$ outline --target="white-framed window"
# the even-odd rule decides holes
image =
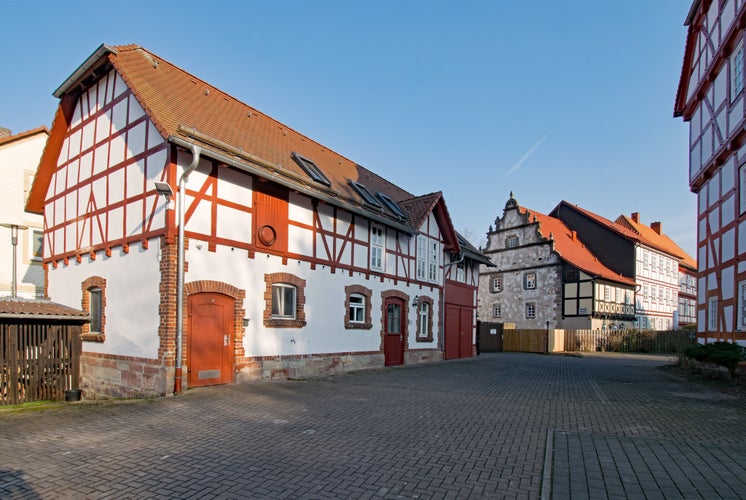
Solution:
[[[427,302],[420,302],[418,305],[419,324],[418,325],[418,336],[422,338],[423,337],[430,337],[430,331],[429,329],[430,325],[430,304]]]
[[[28,232],[29,240],[29,260],[34,261],[41,261],[43,256],[43,231],[40,229],[35,229],[31,228]]]
[[[429,248],[428,263],[428,280],[431,282],[437,282],[438,278],[439,256],[439,243],[434,240],[430,240],[428,244]]]
[[[528,319],[532,319],[536,318],[536,304],[532,302],[528,302],[530,303],[526,303],[526,318]]]
[[[462,260],[462,262],[459,262],[456,266],[456,279],[457,281],[462,283],[466,282],[465,264]]]
[[[743,47],[743,43],[740,42],[730,57],[730,98],[731,102],[734,101],[743,90],[744,86],[744,70]]]
[[[493,307],[493,317],[496,318],[501,318],[502,314],[502,309],[501,304],[494,304]]]
[[[604,301],[609,302],[610,302],[611,291],[611,287],[607,285],[606,286],[602,285],[604,293],[603,292],[604,297]]]
[[[503,291],[503,274],[498,274],[500,275],[495,275],[491,278],[490,283],[491,283],[490,288],[491,293],[498,293]]]
[[[746,330],[746,281],[742,281],[738,283],[738,317],[737,330]]]
[[[707,309],[708,317],[707,321],[708,331],[716,332],[718,328],[718,321],[717,317],[718,307],[718,302],[717,297],[710,297],[708,300],[708,311]]]
[[[383,228],[381,226],[373,225],[371,227],[371,236],[370,255],[371,269],[381,271],[383,271],[384,238]]]
[[[740,213],[746,212],[746,163],[739,168],[739,203]]]
[[[296,296],[297,290],[295,286],[284,283],[277,283],[272,285],[272,304],[271,313],[273,318],[288,319],[295,319],[296,313]]]
[[[348,318],[350,323],[365,323],[365,307],[366,307],[364,295],[355,293],[350,295],[349,300],[349,316]]]
[[[423,235],[418,235],[417,240],[417,262],[416,267],[417,278],[423,280],[427,279],[427,238]]]
[[[524,275],[524,285],[525,289],[536,289],[537,285],[537,277],[536,272],[529,272]]]
[[[514,248],[518,246],[519,245],[519,241],[518,236],[512,235],[514,236],[508,236],[506,244],[507,248]]]

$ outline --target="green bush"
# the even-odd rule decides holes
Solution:
[[[685,349],[684,353],[687,358],[693,359],[702,363],[710,363],[727,368],[732,377],[739,361],[746,360],[746,348],[735,343],[727,342],[715,342],[707,344],[700,344],[695,346],[691,346]]]

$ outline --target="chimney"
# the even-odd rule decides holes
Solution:
[[[6,128],[0,127],[0,139],[6,138],[11,136],[11,130]]]
[[[654,222],[649,226],[659,235],[663,234],[662,233],[662,231],[661,222]]]
[[[639,224],[640,221],[639,216],[639,212],[632,212],[631,217],[631,218],[635,223]]]

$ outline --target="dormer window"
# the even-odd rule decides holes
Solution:
[[[389,196],[385,195],[384,193],[378,192],[377,195],[383,203],[394,215],[400,219],[406,219],[406,216],[403,211],[396,202],[392,200]]]
[[[384,208],[381,204],[373,195],[364,185],[354,181],[350,180],[349,183],[355,190],[363,199],[365,203],[380,208]]]
[[[291,156],[296,163],[316,182],[323,184],[327,186],[331,186],[331,183],[316,164],[312,160],[292,151]]]

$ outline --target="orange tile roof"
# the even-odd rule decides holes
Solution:
[[[635,285],[635,281],[613,271],[602,264],[578,238],[575,232],[570,229],[559,219],[522,207],[518,207],[521,213],[527,214],[530,222],[538,221],[540,234],[545,238],[554,240],[554,251],[558,253],[562,259],[581,270],[591,275],[628,285]]]
[[[66,306],[46,300],[34,300],[22,298],[0,297],[0,318],[14,318],[59,319],[87,322],[90,319],[88,313]]]
[[[458,249],[460,241],[450,221],[450,217],[441,191],[425,195],[414,197],[400,201],[399,206],[408,214],[410,224],[415,228],[420,228],[424,222],[429,213],[434,212],[443,233],[443,237],[446,243],[446,249],[450,250],[454,249]]]
[[[48,130],[46,126],[42,126],[34,129],[23,132],[16,134],[0,139],[0,146],[3,146],[9,143],[29,137],[40,133],[49,134]]]
[[[651,227],[636,221],[630,217],[624,215],[620,215],[615,222],[626,227],[638,234],[648,242],[648,246],[651,246],[679,259],[681,264],[692,269],[697,270],[696,260],[690,256],[665,234],[660,234]]]

